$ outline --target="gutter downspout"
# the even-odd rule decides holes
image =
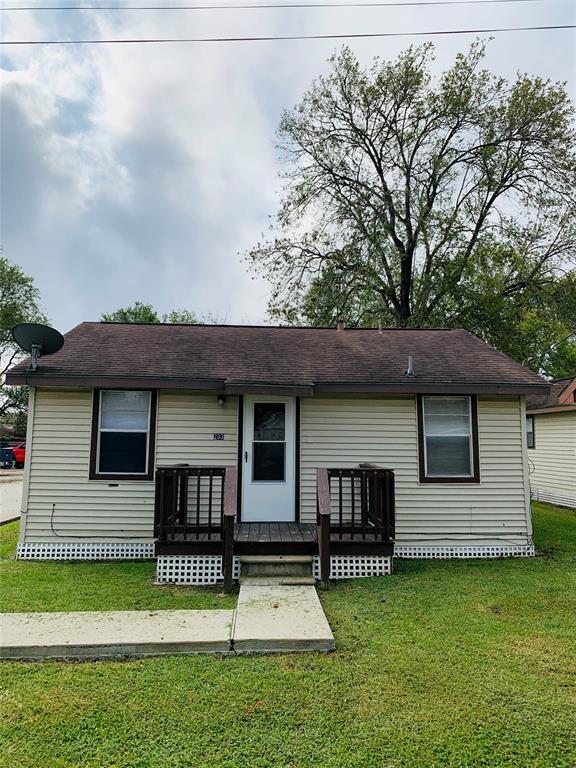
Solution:
[[[522,454],[525,503],[527,534],[532,541],[533,531],[531,509],[531,500],[528,455],[526,425],[526,396],[523,395],[519,397],[521,428]]]
[[[30,480],[30,473],[32,457],[33,443],[33,429],[35,410],[35,387],[30,386],[28,400],[28,412],[26,438],[26,449],[25,464],[23,480],[21,506],[21,514],[19,532],[19,543],[24,543],[26,536],[26,529],[28,505],[28,499]]]

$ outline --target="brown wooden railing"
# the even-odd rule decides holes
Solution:
[[[223,541],[222,562],[222,566],[224,581],[224,590],[227,592],[231,591],[233,584],[234,533],[234,527],[237,511],[237,471],[236,467],[228,467],[225,475],[224,494],[223,530],[222,537]]]
[[[319,468],[317,471],[317,536],[319,553],[320,573],[320,582],[322,587],[327,588],[329,584],[330,568],[330,529],[331,507],[331,499],[329,479],[327,470]]]
[[[357,468],[317,469],[317,518],[321,584],[326,587],[329,582],[330,560],[330,542],[374,542],[393,543],[395,531],[395,483],[393,470],[381,468],[371,464],[360,464]]]
[[[234,537],[234,528],[237,506],[237,471],[235,467],[195,467],[187,465],[157,467],[155,482],[155,538],[161,542],[212,541],[222,543],[223,570],[225,589],[230,589],[232,585],[232,576]]]
[[[155,536],[161,541],[198,539],[202,537],[218,539],[221,535],[224,506],[224,479],[226,472],[226,467],[194,467],[187,465],[175,465],[177,466],[158,467],[156,471],[155,494]]]

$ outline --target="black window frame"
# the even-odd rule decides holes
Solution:
[[[138,481],[150,481],[154,479],[156,436],[157,390],[138,388],[139,389],[114,387],[110,388],[93,389],[92,418],[89,476],[89,480],[98,480],[119,481],[123,480]],[[100,415],[101,393],[107,391],[150,392],[150,402],[149,429],[147,435],[147,447],[148,459],[145,473],[113,473],[107,472],[103,473],[98,471],[98,450],[100,430]]]
[[[527,413],[526,420],[526,439],[527,449],[534,450],[536,446],[535,423],[535,416]],[[529,444],[528,436],[529,434],[527,427],[529,419],[532,425],[532,432],[531,430],[532,438],[532,445]]]
[[[479,451],[477,395],[451,393],[446,395],[432,394],[417,394],[418,449],[419,453],[419,482],[425,484],[443,483],[458,484],[480,484],[480,466]],[[424,397],[448,397],[465,397],[469,399],[470,403],[471,429],[471,464],[472,474],[468,476],[450,476],[426,475],[426,460],[425,456],[426,444],[424,426]]]

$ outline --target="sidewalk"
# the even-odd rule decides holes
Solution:
[[[330,651],[335,649],[334,639],[314,587],[274,585],[264,586],[241,585],[237,610],[185,611],[134,611],[4,614],[0,615],[0,658],[18,659],[27,658],[80,658],[125,657],[171,654],[197,654],[201,653],[236,654],[282,652]]]

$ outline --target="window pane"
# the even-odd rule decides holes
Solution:
[[[285,403],[254,403],[254,441],[284,441],[285,437]]]
[[[470,434],[470,421],[468,415],[461,416],[461,415],[434,415],[425,417],[425,431],[426,435],[455,435],[466,436]]]
[[[526,427],[527,429],[527,447],[532,448],[534,447],[534,417],[527,417]]]
[[[469,437],[445,437],[433,436],[426,438],[427,464],[427,475],[443,477],[456,476],[471,476],[470,441]]]
[[[469,410],[469,404],[470,400],[468,396],[447,397],[441,396],[426,396],[423,398],[424,402],[425,412],[431,415],[440,414],[468,415]]]
[[[458,397],[454,398],[442,397],[424,397],[424,426],[426,435],[470,435],[470,420],[469,415],[470,401],[468,397]]]
[[[99,466],[98,471],[102,473],[124,473],[145,474],[147,470],[146,463],[147,433],[100,432]]]
[[[253,481],[285,481],[285,443],[281,442],[253,442]]]
[[[125,392],[103,391],[101,398],[101,420],[100,425],[102,429],[135,430],[148,430],[148,418],[150,403],[150,392]]]

